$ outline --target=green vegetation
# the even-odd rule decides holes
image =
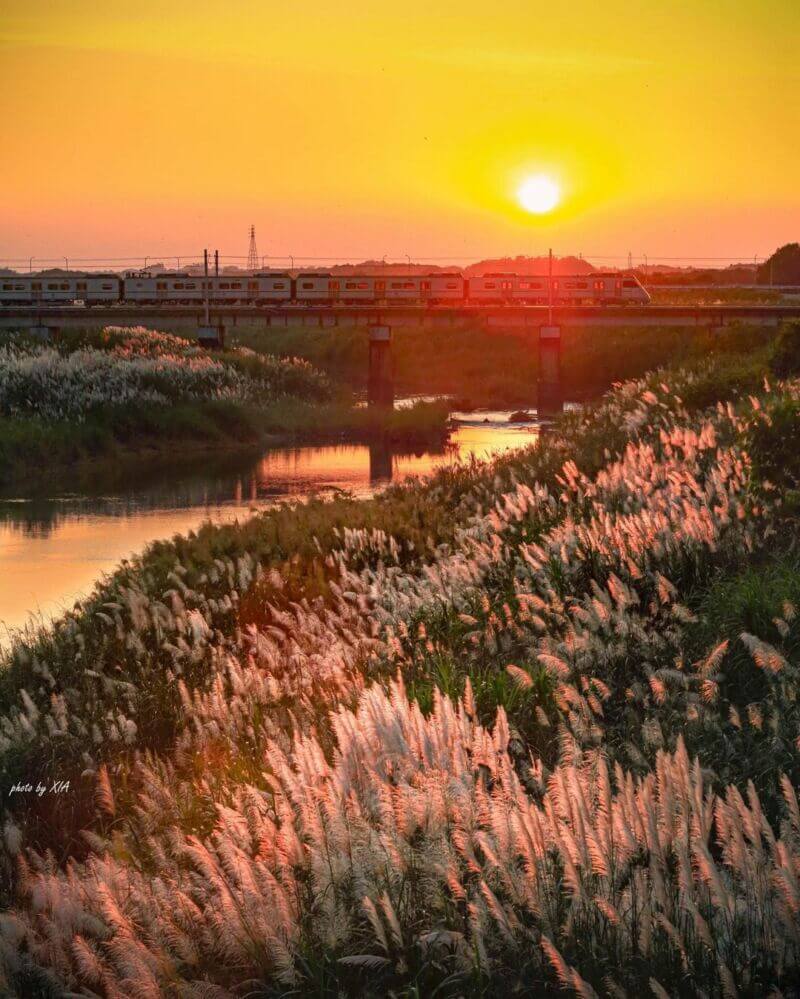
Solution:
[[[723,304],[728,305],[778,305],[786,302],[786,297],[782,291],[765,286],[760,288],[719,285],[714,287],[682,288],[674,288],[667,285],[646,284],[653,304],[659,305],[710,306]]]
[[[800,321],[794,321],[783,324],[770,355],[770,368],[773,374],[781,378],[793,377],[800,373]]]
[[[357,405],[350,390],[335,390],[327,378],[302,359],[274,357],[240,348],[210,353],[179,337],[145,330],[107,328],[103,331],[65,333],[55,345],[42,345],[7,335],[0,344],[0,483],[26,484],[88,459],[119,459],[126,454],[150,456],[179,448],[182,452],[226,448],[255,448],[269,441],[350,439],[367,440],[379,434],[405,444],[444,439],[448,412],[442,404],[419,404],[383,420]]]
[[[534,331],[492,330],[477,328],[427,329],[402,326],[393,332],[392,352],[397,394],[450,394],[461,404],[495,407],[515,407],[535,404],[538,358]],[[567,328],[563,335],[563,378],[568,398],[583,399],[595,397],[616,381],[637,377],[665,363],[692,363],[733,353],[764,350],[776,333],[766,328],[730,326],[717,331],[691,328]],[[282,357],[302,357],[334,380],[363,390],[367,369],[368,335],[365,327],[316,329],[298,328],[236,329],[234,341],[257,351],[268,351]]]
[[[785,500],[799,486],[800,467],[780,458],[800,397],[800,381],[777,382],[768,369],[783,349],[731,332],[714,357],[626,383],[583,412],[567,416],[543,446],[437,474],[427,483],[392,488],[368,503],[345,498],[272,509],[241,525],[214,527],[149,548],[55,626],[16,642],[0,679],[0,777],[8,816],[4,829],[8,913],[0,920],[0,963],[10,990],[21,994],[347,996],[651,995],[708,997],[791,995],[799,976],[800,779],[800,552],[797,547],[797,509]],[[70,780],[69,794],[7,794],[14,782]]]
[[[757,279],[759,284],[770,285],[800,285],[800,244],[795,242],[784,245],[777,250],[758,268]]]

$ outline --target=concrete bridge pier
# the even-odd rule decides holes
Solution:
[[[371,410],[392,410],[394,403],[394,393],[391,348],[391,328],[387,325],[376,325],[369,328],[369,365],[368,388],[368,405]]]
[[[221,321],[216,326],[209,323],[203,325],[199,325],[197,331],[197,337],[198,345],[210,349],[223,349],[225,342],[225,328]]]
[[[556,325],[539,326],[538,335],[538,353],[537,410],[540,417],[551,417],[563,411],[563,392],[561,366],[561,327]]]

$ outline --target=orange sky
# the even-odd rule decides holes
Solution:
[[[248,224],[256,224],[261,254],[354,256],[463,256],[539,252],[551,245],[559,253],[707,256],[765,255],[780,243],[800,238],[800,71],[797,53],[800,6],[793,0],[693,0],[552,4],[513,0],[497,6],[482,2],[327,0],[210,3],[203,0],[29,2],[0,1],[0,258],[189,254],[214,245],[227,254],[246,254]],[[513,192],[530,173],[550,174],[563,189],[562,205],[548,216],[528,216],[518,206]]]

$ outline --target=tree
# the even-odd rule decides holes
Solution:
[[[764,285],[800,285],[800,244],[795,242],[784,245],[774,252],[770,258],[759,266],[757,274],[757,283]]]

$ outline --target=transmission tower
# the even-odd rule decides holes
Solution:
[[[259,261],[256,243],[255,230],[255,226],[251,224],[249,232],[249,246],[247,264],[247,270],[254,272],[259,269]]]

